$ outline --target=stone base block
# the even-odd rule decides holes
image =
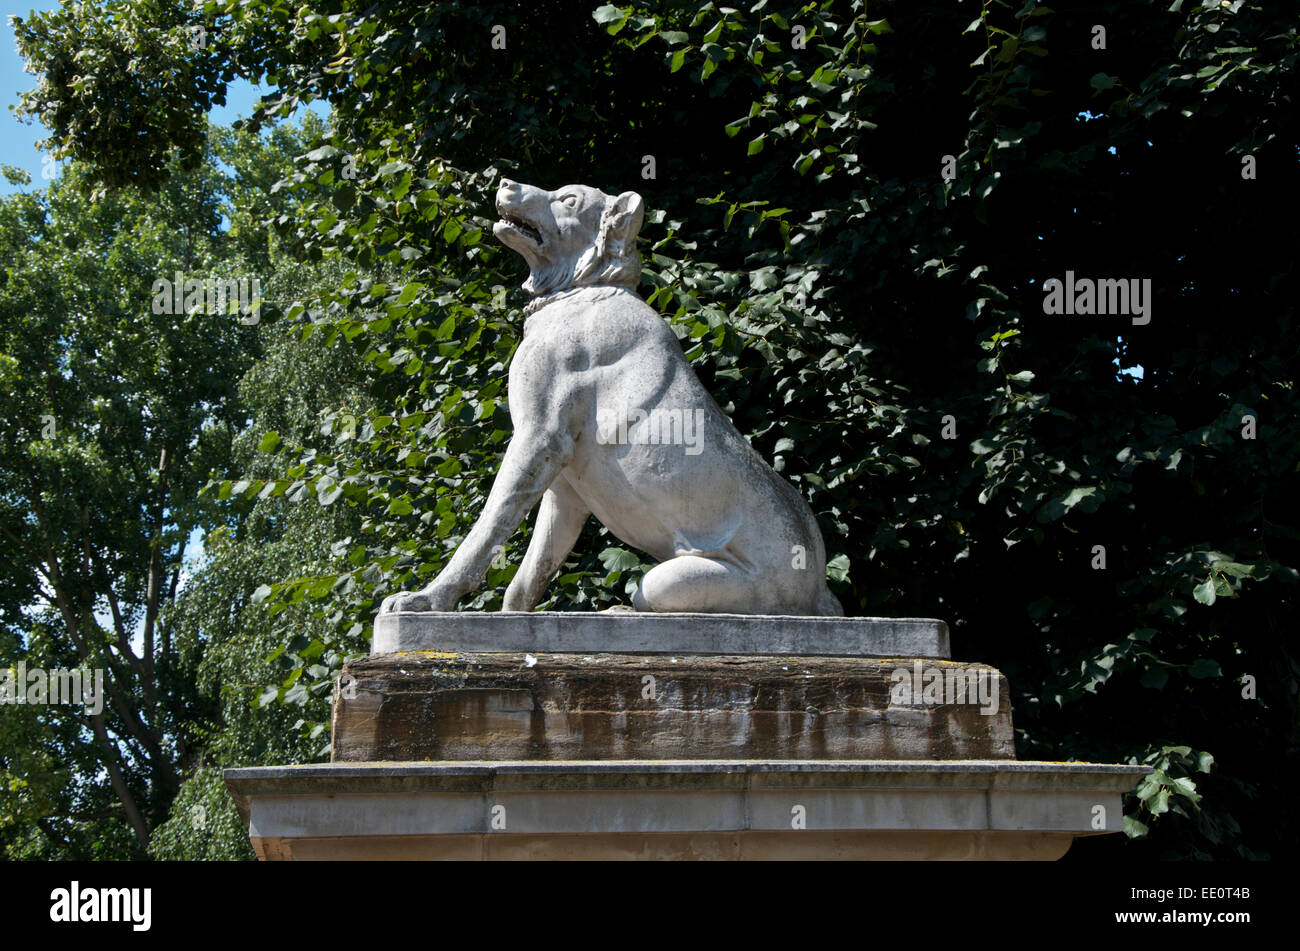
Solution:
[[[1121,794],[1131,789],[1146,767],[1096,764],[987,761],[943,762],[845,762],[682,761],[666,762],[387,763],[233,769],[224,775],[262,859],[1054,859],[1063,855],[1074,837],[1120,830],[1122,823]]]
[[[566,760],[1014,759],[1014,742],[1009,689],[1000,672],[984,665],[911,658],[752,656],[681,656],[610,654],[449,653],[419,651],[359,658],[346,664],[334,704],[333,758],[336,762]]]
[[[452,836],[341,837],[253,839],[259,858],[268,861],[854,861],[1053,861],[1064,856],[1075,836],[1065,833],[968,832],[803,832],[572,835],[549,836],[488,834]]]
[[[381,614],[375,619],[371,654],[421,650],[457,652],[529,651],[540,652],[757,655],[790,654],[817,656],[852,656],[949,658],[949,630],[942,620],[923,618],[826,617],[608,611],[604,612],[403,612]]]

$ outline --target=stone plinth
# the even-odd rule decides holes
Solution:
[[[1064,853],[1075,836],[1118,830],[1122,821],[1121,797],[1147,769],[1135,766],[1001,761],[696,761],[643,761],[337,764],[226,770],[225,777],[261,859],[1056,859]]]
[[[984,665],[904,658],[591,654],[469,653],[414,651],[352,660],[344,668],[332,718],[334,761],[659,760],[868,760],[1014,759],[1014,740],[1008,684],[999,672]],[[911,682],[924,676],[951,682],[955,689],[910,697]]]
[[[713,614],[614,612],[411,612],[379,614],[375,619],[371,655],[420,650],[459,652],[511,652],[733,655],[751,654],[772,655],[950,658],[948,625],[937,619],[858,618]]]
[[[1123,796],[1147,767],[1017,761],[1007,679],[987,665],[951,663],[946,624],[932,620],[614,613],[395,613],[377,617],[373,654],[347,662],[335,693],[332,764],[226,770],[225,778],[263,859],[1056,859],[1077,836],[1121,831]]]

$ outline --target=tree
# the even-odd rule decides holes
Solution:
[[[1284,802],[1297,750],[1293,612],[1299,534],[1288,504],[1297,487],[1295,258],[1282,242],[1296,213],[1296,24],[1267,4],[1101,3],[1061,11],[1036,3],[757,3],[742,10],[707,3],[410,5],[340,0],[314,8],[231,0],[192,15],[153,10],[118,28],[115,3],[38,17],[18,28],[20,48],[45,75],[24,106],[50,124],[52,143],[92,162],[97,182],[161,187],[164,153],[197,149],[201,134],[185,119],[232,71],[273,84],[262,118],[323,97],[339,118],[285,182],[305,217],[276,219],[287,241],[352,269],[316,301],[309,333],[355,341],[374,370],[374,412],[337,415],[330,452],[282,441],[278,476],[221,483],[225,494],[282,493],[353,507],[362,519],[343,574],[266,580],[268,604],[314,606],[324,623],[312,657],[294,656],[281,696],[338,675],[317,657],[362,649],[379,598],[438,569],[472,522],[506,436],[500,379],[518,334],[512,262],[484,239],[496,174],[549,185],[576,179],[619,192],[635,182],[651,211],[643,238],[644,292],[675,329],[698,373],[740,429],[810,500],[827,536],[833,584],[850,613],[945,616],[959,654],[1000,665],[1012,682],[1020,756],[1144,761],[1153,770],[1126,808],[1133,848],[1183,857],[1254,857],[1296,832]],[[135,105],[124,120],[155,157],[133,164],[103,144],[110,119],[100,81],[107,67],[200,21],[220,40],[172,76],[126,68],[112,86]],[[589,530],[552,603],[578,607],[618,600],[641,561]],[[1150,280],[1149,317],[1051,314],[1044,286],[1068,277]],[[471,607],[492,607],[514,569],[498,566]]]
[[[195,684],[205,638],[168,617],[187,569],[186,548],[192,536],[217,527],[227,515],[199,492],[214,469],[224,469],[246,413],[235,390],[260,348],[259,314],[197,306],[175,313],[170,288],[159,296],[158,281],[259,276],[271,296],[292,286],[291,274],[278,274],[264,231],[259,247],[247,216],[228,203],[247,177],[284,174],[297,139],[279,132],[264,140],[219,131],[202,167],[174,175],[154,197],[118,191],[87,203],[85,169],[73,162],[46,193],[14,195],[0,203],[0,243],[7,266],[0,292],[0,377],[10,412],[0,424],[0,624],[5,668],[102,670],[105,695],[101,710],[55,705],[4,707],[3,770],[8,779],[1,818],[8,847],[17,855],[120,857],[144,852],[201,749],[217,709]],[[226,157],[234,174],[217,170],[216,154]]]
[[[300,608],[271,616],[254,597],[265,579],[317,572],[334,577],[346,564],[342,557],[348,537],[358,531],[359,516],[349,507],[294,503],[267,492],[264,497],[224,505],[224,520],[205,538],[204,557],[180,592],[169,616],[182,654],[193,659],[197,690],[220,705],[202,740],[201,758],[183,781],[168,818],[151,840],[151,854],[161,859],[252,859],[248,835],[220,776],[225,767],[310,762],[329,749],[328,722],[332,682],[314,669],[312,690],[299,686],[290,705],[271,702],[283,691],[266,683],[284,678],[288,670],[335,662],[310,648],[312,617]],[[234,438],[232,455],[215,475],[275,477],[277,460],[258,448],[277,438],[325,447],[328,439],[320,433],[322,415],[338,411],[338,406],[368,407],[363,376],[355,350],[343,340],[327,345],[322,335],[304,340],[275,323],[264,336],[264,350],[239,383],[239,398],[249,415],[249,424]],[[306,270],[295,294],[330,277],[320,269]],[[305,660],[295,668],[289,657]]]

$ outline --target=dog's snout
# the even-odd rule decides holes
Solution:
[[[523,186],[507,178],[501,178],[495,198],[495,202],[498,211],[502,211],[505,205],[518,204],[523,192]]]

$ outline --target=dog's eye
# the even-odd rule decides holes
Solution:
[[[568,207],[574,207],[578,201],[578,196],[574,194],[564,195],[560,200]]]

